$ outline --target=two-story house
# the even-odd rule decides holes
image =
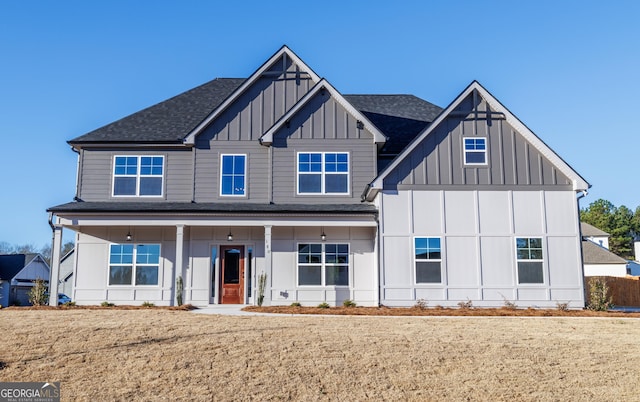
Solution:
[[[256,304],[258,277],[266,276],[264,304],[287,305],[295,301],[310,306],[324,301],[336,306],[348,299],[364,306],[386,305],[411,306],[420,298],[445,306],[468,300],[479,306],[501,306],[506,298],[522,306],[555,306],[556,301],[570,302],[572,307],[584,306],[577,194],[590,185],[475,81],[444,110],[412,95],[342,95],[285,46],[246,79],[217,79],[68,142],[78,155],[77,191],[74,202],[50,208],[54,233],[54,254],[60,248],[62,228],[77,231],[73,299],[79,304],[113,303],[174,305],[179,278],[183,284],[183,302],[201,305],[224,303]],[[53,264],[52,276],[60,269]]]

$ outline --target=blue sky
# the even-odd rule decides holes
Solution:
[[[0,193],[0,243],[43,245],[51,240],[45,209],[72,200],[75,193],[76,158],[66,141],[217,77],[247,77],[285,43],[342,93],[410,93],[444,107],[475,78],[594,186],[582,206],[601,198],[635,209],[640,204],[638,162],[637,96],[640,91],[640,2],[634,1],[483,1],[351,1],[298,2],[231,1],[19,1],[0,4],[0,168],[4,184]]]

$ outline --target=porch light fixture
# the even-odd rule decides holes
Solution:
[[[320,236],[322,241],[326,241],[326,235],[323,228],[322,229],[321,236]]]
[[[128,241],[128,242],[132,241],[132,235],[130,231],[130,229],[129,229],[127,234],[126,237],[126,241]]]
[[[233,241],[233,235],[231,231],[230,230],[227,236],[227,240],[229,241]]]

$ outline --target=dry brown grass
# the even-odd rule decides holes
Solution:
[[[525,317],[466,317],[444,318],[329,316],[223,316],[157,309],[124,310],[108,309],[0,309],[0,377],[1,381],[60,381],[63,400],[374,400],[435,400],[548,401],[567,400],[604,401],[639,400],[638,381],[640,374],[640,320],[619,318]]]

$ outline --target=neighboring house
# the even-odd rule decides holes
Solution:
[[[60,264],[59,281],[58,280],[59,286],[58,292],[69,296],[72,295],[73,287],[73,274],[75,254],[75,249],[71,249],[67,254],[62,257]]]
[[[49,266],[42,256],[38,254],[10,254],[8,255],[0,255],[0,306],[5,307],[12,305],[26,305],[30,304],[28,294],[37,279],[42,279],[48,283],[50,273]]]
[[[474,81],[445,110],[411,95],[343,95],[284,46],[247,79],[217,79],[70,141],[79,158],[76,201],[48,209],[55,216],[53,253],[59,253],[63,227],[77,231],[73,299],[79,304],[97,304],[106,300],[116,303],[169,305],[176,303],[176,277],[184,278],[184,302],[199,305],[225,303],[256,304],[258,276],[266,274],[265,305],[340,303],[348,299],[364,306],[413,306],[418,299],[427,299],[431,305],[453,306],[470,299],[474,306],[502,306],[507,299],[521,306],[555,306],[557,301],[571,301],[571,307],[584,307],[577,194],[590,185],[479,84]],[[51,276],[58,278],[60,267],[55,265]]]
[[[582,244],[584,271],[584,276],[610,276],[625,277],[628,273],[628,261],[616,255],[608,250],[609,243],[608,240],[609,234],[585,222],[580,222],[583,240]]]

